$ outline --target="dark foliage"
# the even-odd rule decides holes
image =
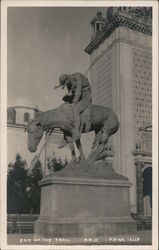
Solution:
[[[26,162],[22,160],[21,156],[18,153],[16,156],[16,160],[14,164],[9,164],[8,176],[7,183],[7,212],[10,213],[26,213],[27,210],[28,212],[28,204],[29,204],[27,195],[26,191],[27,183],[27,175]]]
[[[28,191],[29,201],[31,205],[30,208],[30,212],[36,214],[40,213],[40,187],[38,183],[42,178],[43,175],[42,174],[41,162],[38,160],[35,165],[32,171],[32,174],[28,176]]]
[[[64,161],[59,158],[57,159],[54,155],[51,159],[51,157],[47,159],[47,165],[50,172],[50,173],[54,172],[59,171],[63,168],[65,167],[68,162],[66,158]]]
[[[16,160],[14,164],[9,164],[8,168],[7,189],[7,214],[12,214],[10,213],[16,214],[39,213],[40,205],[40,188],[38,184],[39,181],[42,177],[42,172],[41,165],[40,161],[37,162],[34,167],[31,174],[28,173],[27,165],[25,161],[23,160],[19,154],[16,155]]]

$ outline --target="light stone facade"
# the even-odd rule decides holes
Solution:
[[[15,162],[15,158],[17,154],[21,154],[20,155],[24,161],[25,159],[29,168],[32,160],[37,154],[37,152],[35,153],[30,153],[27,148],[27,134],[25,131],[25,129],[26,127],[22,125],[14,125],[8,124],[7,127],[7,160],[8,164],[11,163],[13,164]],[[40,158],[40,160],[43,166],[44,166],[44,152],[43,152]],[[44,139],[43,139],[40,144],[38,149],[41,148],[42,144],[44,143]]]
[[[113,164],[116,171],[121,174],[127,176],[132,184],[130,191],[131,201],[131,209],[133,213],[138,213],[144,201],[143,197],[138,201],[139,192],[142,193],[142,174],[145,168],[152,165],[152,131],[147,130],[152,125],[152,47],[151,24],[152,20],[150,15],[151,11],[150,8],[145,8],[148,14],[142,15],[142,8],[137,8],[141,11],[139,16],[136,15],[136,8],[109,8],[107,14],[105,21],[105,27],[97,34],[92,39],[90,43],[85,50],[90,55],[91,65],[91,82],[93,103],[111,107],[117,115],[120,123],[119,131],[112,137],[112,147],[114,154]],[[138,170],[138,161],[140,160],[142,164],[140,171],[140,179],[137,174]],[[111,9],[111,15],[108,19],[108,13]],[[144,147],[147,140],[150,142]]]

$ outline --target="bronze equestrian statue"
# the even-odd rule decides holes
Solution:
[[[72,154],[72,161],[76,160],[73,142],[75,142],[79,151],[80,155],[78,161],[85,159],[82,148],[80,139],[81,133],[86,133],[91,131],[95,131],[95,138],[92,147],[92,152],[88,159],[90,161],[95,162],[104,151],[107,143],[110,136],[117,132],[119,125],[118,119],[114,113],[110,108],[97,105],[93,105],[91,102],[91,90],[88,79],[80,73],[76,73],[71,75],[61,75],[59,79],[60,81],[60,85],[54,88],[60,87],[64,88],[66,86],[68,90],[68,94],[62,99],[66,102],[58,108],[43,112],[36,110],[36,118],[28,124],[27,130],[28,132],[28,148],[31,152],[35,152],[40,141],[43,135],[44,131],[53,131],[54,128],[59,128],[63,131],[64,135],[64,139],[61,145],[59,145],[59,148],[63,147],[68,144],[69,144]]]
[[[72,104],[63,104],[58,108],[44,112],[37,111],[36,119],[30,122],[27,129],[28,133],[28,148],[31,152],[35,152],[40,141],[43,135],[44,131],[51,130],[55,128],[60,128],[64,133],[64,137],[65,143],[69,143],[72,154],[73,160],[75,160],[75,156],[72,137],[74,132],[74,119],[72,109]],[[109,137],[115,133],[116,133],[119,127],[119,123],[117,118],[113,111],[109,108],[91,104],[90,109],[92,120],[90,131],[95,131],[95,137],[92,152],[89,158],[90,161],[95,162],[100,154],[105,150],[105,146],[108,141]],[[80,154],[80,160],[84,160],[84,156],[80,140],[79,138],[76,142],[76,144]],[[85,134],[85,127],[84,125],[81,132]],[[81,120],[83,120],[82,115],[81,116]]]

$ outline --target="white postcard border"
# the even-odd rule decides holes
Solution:
[[[158,1],[34,1],[30,0],[26,1],[3,0],[1,6],[1,36],[2,40],[1,47],[1,248],[4,249],[69,249],[113,249],[143,249],[143,245],[117,246],[113,245],[95,246],[64,246],[56,245],[58,246],[44,245],[7,245],[6,230],[7,227],[6,222],[7,215],[6,210],[6,192],[7,170],[7,119],[6,115],[7,105],[7,7],[13,7],[18,6],[29,7],[37,6],[35,7],[46,6],[79,6],[90,7],[125,6],[153,6],[153,39],[152,37],[153,45],[153,89],[153,167],[153,213],[152,246],[145,246],[144,244],[144,249],[158,249],[158,191],[158,56],[157,58],[158,52]]]

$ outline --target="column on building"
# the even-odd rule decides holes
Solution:
[[[135,162],[136,168],[136,184],[137,200],[136,198],[137,202],[137,214],[141,216],[145,215],[144,214],[144,208],[143,193],[143,184],[142,173],[142,169],[144,165],[143,162],[138,160],[138,161]]]

